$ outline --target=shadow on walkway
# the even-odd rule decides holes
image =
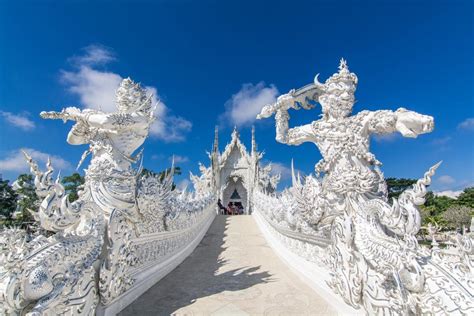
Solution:
[[[241,267],[229,270],[221,269],[229,262],[223,258],[222,252],[228,247],[224,247],[227,235],[226,231],[231,217],[225,216],[217,216],[201,242],[190,256],[174,270],[126,308],[119,315],[123,316],[134,315],[169,315],[183,307],[190,305],[198,299],[223,292],[235,292],[249,288],[257,284],[271,282],[269,271],[259,272],[261,266]],[[226,270],[224,273],[219,270]]]

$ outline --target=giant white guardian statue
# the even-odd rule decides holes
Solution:
[[[465,313],[472,311],[474,302],[466,289],[473,289],[468,276],[452,268],[456,262],[467,271],[471,270],[469,261],[464,260],[472,250],[472,241],[465,239],[458,255],[443,259],[445,263],[451,262],[451,267],[439,268],[440,260],[434,264],[418,244],[415,234],[420,230],[421,222],[418,206],[423,204],[427,186],[439,163],[434,166],[410,189],[403,192],[399,198],[388,203],[386,186],[379,162],[369,148],[371,135],[399,132],[404,136],[413,138],[433,130],[434,122],[432,117],[401,108],[397,110],[362,111],[352,116],[358,77],[350,72],[345,60],[341,59],[338,71],[322,84],[316,75],[313,83],[280,96],[275,103],[265,106],[256,118],[261,119],[275,115],[276,141],[290,145],[299,145],[305,142],[315,143],[323,158],[315,166],[316,177],[307,176],[303,185],[299,177],[293,177],[293,187],[285,191],[278,197],[271,197],[257,192],[255,197],[257,214],[263,213],[265,218],[285,236],[282,240],[292,239],[296,232],[314,237],[298,237],[299,240],[318,240],[320,246],[316,257],[328,270],[331,276],[326,283],[348,303],[355,308],[363,307],[369,314],[421,314],[458,312]],[[311,109],[319,102],[322,110],[321,118],[305,125],[289,128],[289,109]],[[297,242],[288,242],[289,248],[296,248]],[[328,239],[328,246],[324,246],[324,238]],[[442,290],[449,285],[452,290]],[[286,232],[288,227],[293,233]],[[265,211],[272,208],[272,212]]]

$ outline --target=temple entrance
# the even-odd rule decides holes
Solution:
[[[237,176],[233,176],[228,178],[227,184],[224,190],[223,195],[223,205],[227,208],[228,214],[235,215],[243,214],[247,213],[247,191],[245,188],[242,178]]]
[[[249,153],[240,139],[238,131],[234,128],[232,136],[231,142],[227,144],[224,151],[220,153],[218,147],[218,130],[216,127],[213,149],[211,156],[211,166],[203,170],[209,178],[210,183],[214,184],[218,192],[216,204],[219,214],[251,214],[253,205],[253,193],[259,186],[268,192],[274,192],[279,179],[279,177],[270,174],[271,170],[271,165],[264,166],[260,164],[263,154],[257,151],[257,147],[254,129],[252,129],[252,146]]]

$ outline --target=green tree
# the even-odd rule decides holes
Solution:
[[[13,214],[16,209],[17,194],[9,184],[9,180],[2,180],[0,177],[0,215],[4,217],[9,220],[11,220]]]
[[[39,206],[39,198],[36,193],[33,176],[30,174],[20,174],[15,182],[13,186],[18,196],[17,201],[17,210],[18,214],[16,220],[22,222],[29,222],[33,221],[33,217],[29,210],[37,211],[37,209]]]
[[[452,226],[450,227],[457,228],[462,228],[463,225],[469,225],[471,220],[471,214],[473,213],[473,209],[466,206],[458,205],[453,205],[448,208],[442,215],[446,222]]]
[[[430,191],[425,197],[426,200],[424,206],[429,207],[432,211],[431,215],[435,216],[439,215],[443,213],[451,206],[452,206],[456,204],[456,199],[451,198],[446,196],[436,196],[434,193]]]
[[[386,181],[388,193],[388,197],[390,202],[392,201],[392,198],[398,198],[402,192],[409,188],[410,187],[418,181],[414,179],[396,178],[387,178]]]
[[[80,190],[80,186],[82,186],[85,182],[85,178],[78,173],[73,173],[72,175],[64,177],[61,181],[64,185],[64,187],[66,191],[69,195],[69,201],[72,202],[76,201],[78,198],[78,191]]]
[[[474,209],[474,187],[469,187],[465,189],[464,189],[463,193],[460,194],[456,200],[456,204],[468,207]]]

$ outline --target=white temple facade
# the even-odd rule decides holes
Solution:
[[[240,139],[240,135],[235,127],[231,135],[231,140],[226,146],[222,153],[219,152],[218,137],[218,130],[216,126],[215,136],[212,153],[210,155],[211,160],[212,180],[214,185],[217,190],[217,195],[224,206],[228,206],[230,202],[243,204],[244,214],[251,214],[253,203],[253,192],[257,185],[260,185],[266,192],[271,193],[275,191],[281,175],[270,175],[272,165],[260,166],[260,163],[263,153],[257,151],[257,146],[255,138],[255,131],[252,127],[251,149],[249,153]]]

